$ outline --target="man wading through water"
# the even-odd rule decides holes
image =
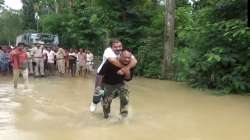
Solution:
[[[24,81],[24,88],[28,88],[28,56],[26,52],[24,50],[24,43],[18,43],[17,49],[16,47],[11,53],[11,59],[13,70],[13,76],[14,88],[17,88],[17,84],[20,74],[21,73],[23,77]]]
[[[102,80],[102,75],[99,75],[99,73],[102,67],[105,63],[107,61],[108,61],[116,66],[120,68],[120,70],[116,72],[121,75],[122,75],[125,73],[129,73],[130,69],[134,67],[137,63],[137,61],[136,59],[132,54],[131,59],[131,60],[127,66],[123,65],[115,58],[119,57],[121,51],[123,47],[121,41],[117,39],[113,39],[112,41],[111,39],[111,47],[106,48],[103,55],[103,59],[101,65],[98,67],[97,72],[95,84],[95,91],[94,93],[92,102],[90,106],[90,111],[93,112],[96,110],[97,104],[101,101],[103,89],[101,82]]]
[[[122,117],[127,117],[128,113],[128,109],[127,108],[129,100],[128,91],[127,85],[126,85],[124,81],[128,81],[132,79],[133,74],[133,70],[132,69],[127,73],[122,74],[122,75],[117,72],[121,69],[108,61],[106,61],[104,65],[102,67],[99,73],[99,74],[103,76],[102,83],[104,88],[103,103],[102,101],[103,105],[104,118],[108,118],[109,117],[112,100],[118,96],[120,99],[120,113]],[[119,57],[117,58],[118,62],[125,66],[129,64],[131,60],[131,56],[132,56],[131,52],[125,49],[123,49]]]

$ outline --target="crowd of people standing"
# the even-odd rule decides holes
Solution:
[[[12,48],[8,46],[0,46],[0,73],[4,75],[5,75],[11,72],[12,70],[10,53],[12,50]]]
[[[74,48],[67,49],[60,47],[46,46],[43,42],[39,42],[32,46],[28,46],[23,43],[19,43],[18,46],[12,48],[7,46],[0,47],[0,72],[3,76],[14,72],[14,59],[16,56],[14,55],[17,50],[21,48],[27,55],[26,67],[27,67],[28,75],[33,75],[34,77],[38,77],[53,76],[58,75],[63,76],[67,75],[74,76],[85,76],[89,73],[93,72],[94,57],[92,53],[88,50],[82,49],[83,48],[77,49],[72,49]]]

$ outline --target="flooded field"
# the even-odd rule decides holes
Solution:
[[[183,83],[155,80],[140,78],[136,78],[129,83],[130,91],[130,97],[129,116],[127,120],[119,120],[119,100],[117,99],[112,103],[111,114],[111,118],[107,120],[103,119],[103,113],[100,105],[95,113],[90,113],[89,109],[92,93],[94,81],[94,77],[84,78],[75,78],[65,77],[67,78],[54,77],[37,79],[31,78],[29,89],[24,89],[22,84],[16,89],[13,88],[12,82],[10,77],[0,77],[0,140],[97,140],[187,140],[250,140],[250,96],[229,95],[225,96],[216,96],[206,92],[190,88]]]

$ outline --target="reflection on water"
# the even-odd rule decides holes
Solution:
[[[18,105],[18,103],[12,101],[13,95],[14,97],[13,91],[10,84],[1,84],[0,87],[0,132],[7,130],[13,129],[14,127],[14,120],[13,109],[17,107]]]
[[[0,139],[7,140],[81,140],[85,139],[100,140],[125,140],[130,139],[147,140],[158,139],[181,140],[249,140],[250,138],[250,108],[250,97],[246,96],[237,96],[233,95],[227,96],[214,96],[203,91],[195,90],[188,87],[181,83],[148,79],[138,78],[130,83],[130,97],[129,118],[126,120],[119,120],[119,101],[115,100],[112,104],[112,114],[111,118],[107,120],[103,119],[103,116],[100,104],[96,113],[90,113],[88,110],[92,93],[93,85],[93,78],[58,78],[60,77],[37,79],[31,79],[31,84],[29,89],[24,89],[22,84],[17,90],[12,88],[11,78],[4,78],[0,77]]]

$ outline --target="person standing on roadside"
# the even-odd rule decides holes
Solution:
[[[79,69],[79,76],[85,75],[83,76],[86,77],[86,55],[85,51],[81,48],[79,51],[78,55]]]
[[[43,44],[45,43],[41,42],[38,42],[37,44],[36,42],[36,46],[32,49],[32,54],[36,65],[35,66],[35,77],[44,77],[45,73],[44,72],[44,59],[43,52],[44,48]]]
[[[76,67],[77,55],[72,48],[70,48],[69,53],[69,69],[72,77],[74,77],[76,72]]]
[[[58,71],[60,76],[64,76],[65,74],[65,53],[64,49],[60,47],[57,52],[56,55],[56,60]]]
[[[87,74],[89,74],[94,71],[93,68],[94,63],[93,60],[94,62],[94,57],[92,53],[88,50],[86,52],[86,57],[87,55],[86,60],[87,60],[86,64],[87,70]]]
[[[48,65],[48,71],[49,75],[54,75],[55,73],[55,58],[54,60],[55,56],[55,53],[52,49],[51,47],[48,47],[47,51]]]

